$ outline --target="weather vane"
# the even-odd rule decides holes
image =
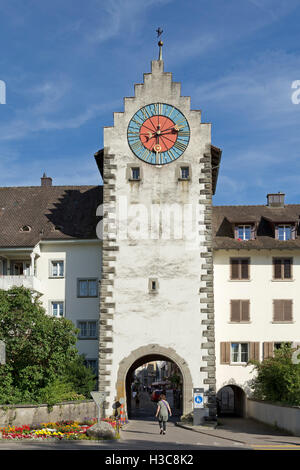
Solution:
[[[157,60],[162,60],[162,49],[163,43],[160,39],[158,42],[159,50],[159,59]],[[159,26],[157,30],[156,29],[157,34],[157,38],[158,38],[162,35],[163,31]]]

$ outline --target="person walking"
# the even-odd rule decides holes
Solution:
[[[172,416],[172,415],[169,403],[166,400],[166,396],[163,394],[161,394],[160,399],[157,406],[157,409],[155,417],[157,418],[158,417],[159,422],[160,434],[166,434],[166,424],[168,420],[169,415]]]

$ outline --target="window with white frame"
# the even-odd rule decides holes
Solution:
[[[78,325],[79,333],[78,337],[81,339],[96,339],[97,337],[97,321],[91,320],[87,320],[89,321],[78,321]]]
[[[64,316],[64,302],[62,301],[51,301],[50,306],[51,311],[51,315],[56,317],[60,318]]]
[[[249,344],[247,343],[231,343],[231,363],[247,363],[249,359]]]
[[[251,225],[239,225],[237,226],[236,227],[236,237],[237,239],[245,241],[246,240],[250,240],[251,238],[251,232],[252,228]]]
[[[50,277],[59,278],[65,277],[64,276],[64,261],[62,260],[51,260],[50,263]]]
[[[94,278],[95,279],[78,279],[77,292],[77,296],[80,297],[97,297],[98,295],[98,280]]]
[[[284,241],[289,240],[292,238],[292,229],[291,225],[278,225],[277,230],[278,228],[278,240]]]

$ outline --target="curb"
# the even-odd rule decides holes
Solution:
[[[213,437],[230,441],[235,442],[241,443],[246,445],[250,445],[247,442],[236,439],[234,439],[227,437],[221,436],[214,434],[212,434],[203,429],[197,429],[192,426],[186,425],[179,422],[176,422],[175,425],[176,426],[195,432],[196,432],[208,435],[212,437]]]

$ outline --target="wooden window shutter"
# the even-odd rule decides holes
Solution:
[[[231,316],[230,321],[235,322],[240,322],[241,318],[241,301],[239,300],[231,300]]]
[[[259,361],[259,342],[250,342],[250,351],[249,358],[250,360],[254,360]]]
[[[274,264],[274,279],[281,279],[282,277],[282,260],[279,258],[275,258],[273,262]]]
[[[296,237],[296,224],[292,225],[291,226],[291,239],[295,239]]]
[[[231,259],[231,279],[239,279],[239,259]]]
[[[280,299],[276,299],[274,300],[273,301],[273,321],[282,321],[283,319],[283,301]]]
[[[278,226],[275,226],[275,239],[278,239]]]
[[[283,300],[283,320],[286,321],[292,321],[292,300]]]
[[[249,279],[249,259],[242,259],[241,262],[241,279]]]
[[[254,223],[251,227],[251,240],[254,240],[256,237],[256,226]]]
[[[291,279],[292,277],[292,259],[288,258],[284,258],[286,259],[283,259],[283,275],[284,279]]]
[[[248,300],[241,300],[241,321],[250,321],[250,301]]]
[[[264,342],[263,345],[263,359],[267,359],[274,356],[274,343],[272,342]]]
[[[230,342],[221,342],[220,345],[220,350],[221,348],[220,355],[220,363],[223,364],[230,364]]]

